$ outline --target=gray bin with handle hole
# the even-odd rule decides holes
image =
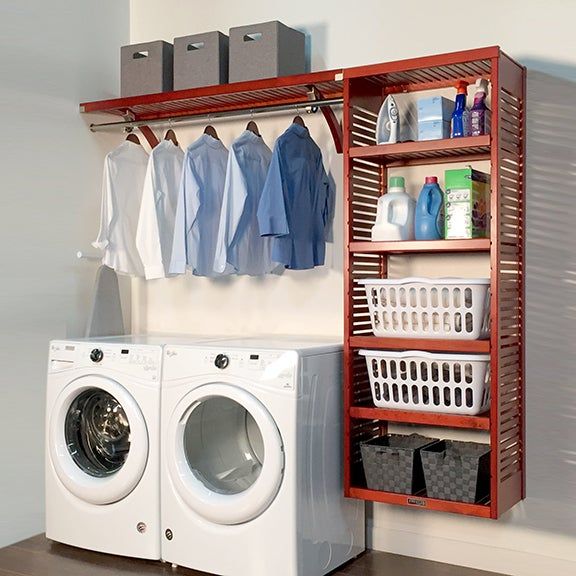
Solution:
[[[305,34],[286,26],[277,20],[264,23],[231,28],[229,32],[230,38],[230,69],[229,74],[230,82],[245,81],[306,73]]]
[[[427,497],[469,503],[476,503],[488,498],[490,490],[490,446],[481,443],[444,440],[422,450],[421,455],[426,485]]]
[[[173,91],[173,45],[164,41],[154,41],[121,47],[121,96],[125,97]]]
[[[373,490],[409,494],[416,494],[423,490],[425,486],[420,451],[424,448],[434,444],[438,441],[418,434],[404,435],[389,434],[366,442],[361,443],[362,460],[368,488]]]
[[[179,90],[198,87],[224,84],[228,83],[229,47],[229,37],[218,31],[180,37],[174,39],[174,90]]]

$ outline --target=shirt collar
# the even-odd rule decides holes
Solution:
[[[202,134],[201,139],[204,143],[211,147],[216,149],[224,147],[224,144],[219,139],[215,138],[212,136],[206,133]]]
[[[300,137],[304,138],[305,137],[309,136],[309,132],[308,128],[300,125],[296,123],[292,123],[288,129],[288,130],[293,132]]]

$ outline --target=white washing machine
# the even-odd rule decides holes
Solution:
[[[129,336],[75,341],[54,341],[50,343],[47,389],[46,426],[46,534],[51,540],[87,549],[127,556],[152,559],[160,559],[160,491],[159,478],[160,456],[160,399],[162,346],[168,339],[164,337]]]
[[[162,462],[161,471],[162,559],[171,563],[225,576],[321,576],[360,554],[365,549],[364,502],[343,498],[342,425],[342,345],[315,341],[267,338],[223,341],[207,345],[187,346],[167,346],[164,351],[164,371],[162,389]]]

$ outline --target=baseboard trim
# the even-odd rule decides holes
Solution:
[[[367,526],[368,546],[375,550],[450,564],[512,576],[541,576],[545,574],[554,574],[554,576],[574,576],[576,572],[576,552],[574,560],[553,557],[538,553],[490,546],[424,534],[392,529],[368,521]]]

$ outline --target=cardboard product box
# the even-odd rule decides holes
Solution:
[[[276,77],[306,73],[305,34],[287,26],[278,21],[272,21],[264,23],[231,28],[229,32],[230,44],[230,52],[229,75],[230,82],[234,82]]]
[[[444,237],[448,239],[479,238],[489,237],[490,175],[470,168],[447,170],[445,176],[444,210],[445,216],[445,232]]]
[[[432,96],[434,97],[420,98],[417,107],[418,113],[418,122],[424,122],[439,121],[450,122],[452,113],[454,109],[454,102],[442,96]]]
[[[173,45],[163,41],[154,41],[121,47],[121,96],[125,97],[173,91]]]
[[[445,139],[450,137],[450,122],[448,122],[437,120],[432,120],[434,121],[418,122],[418,140],[422,141],[440,139]]]
[[[217,31],[174,38],[174,89],[179,90],[213,85],[226,84],[228,80],[229,48],[229,40],[227,36]]]

